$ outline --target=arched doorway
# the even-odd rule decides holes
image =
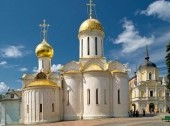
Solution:
[[[134,104],[132,104],[132,110],[135,111],[136,111],[136,105]]]
[[[154,112],[155,106],[153,103],[150,103],[149,106],[149,111],[150,113]]]

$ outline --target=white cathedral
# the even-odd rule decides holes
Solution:
[[[103,28],[101,24],[98,20],[93,17],[92,12],[92,0],[90,0],[90,12],[89,19],[85,20],[80,26],[78,34],[79,44],[79,61],[72,61],[64,65],[60,71],[60,73],[51,72],[51,60],[53,57],[54,52],[53,49],[47,41],[46,36],[47,28],[48,26],[45,21],[42,23],[43,33],[44,36],[42,42],[36,47],[35,52],[38,59],[38,72],[31,74],[23,74],[22,79],[23,85],[20,106],[19,122],[25,124],[32,124],[48,122],[55,122],[65,120],[93,119],[96,118],[119,117],[127,117],[129,108],[129,89],[127,67],[119,62],[117,61],[107,61],[104,55],[103,45],[105,33]]]

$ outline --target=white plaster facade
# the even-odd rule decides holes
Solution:
[[[8,124],[6,125],[17,124],[15,125],[19,124],[21,115],[20,116],[21,112],[20,110],[21,108],[21,91],[17,91],[11,90],[9,89],[7,93],[0,99],[0,125],[3,125],[1,126]]]
[[[159,77],[159,70],[156,65],[150,61],[149,60],[148,51],[147,53],[147,57],[145,58],[145,62],[139,68],[135,76],[129,81],[130,93],[130,109],[134,110],[138,110],[141,114],[142,113],[144,109],[147,113],[154,112],[166,112],[170,110],[170,93],[168,89],[166,87],[168,81],[167,78],[163,77]]]

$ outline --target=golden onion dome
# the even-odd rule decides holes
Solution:
[[[82,31],[92,30],[96,30],[104,33],[104,32],[103,28],[101,24],[98,20],[91,18],[86,20],[81,24],[81,25],[79,29],[79,33],[84,32]]]
[[[44,39],[42,43],[39,44],[36,48],[35,52],[38,58],[43,57],[47,57],[52,58],[54,54],[53,48],[47,43],[45,39]]]
[[[42,87],[46,86],[51,87],[59,87],[57,84],[49,80],[45,79],[38,79],[34,81],[27,85],[27,88],[32,87]]]

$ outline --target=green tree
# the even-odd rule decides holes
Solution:
[[[167,88],[170,89],[170,40],[166,48],[166,54],[167,52],[166,59],[166,63],[168,70],[168,72],[167,77],[169,81],[168,80]]]

